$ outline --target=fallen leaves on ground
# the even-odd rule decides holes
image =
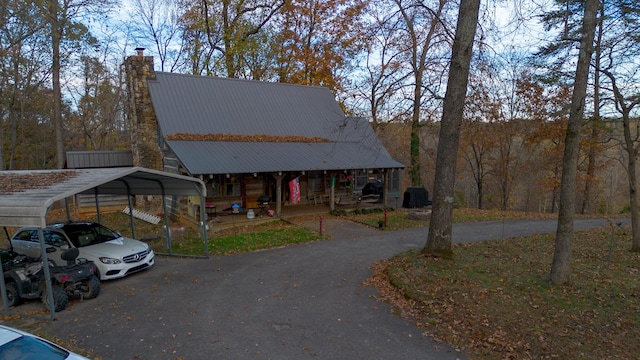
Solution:
[[[373,274],[366,284],[376,286],[381,300],[391,303],[400,315],[409,318],[437,340],[462,348],[471,359],[508,359],[531,358],[591,359],[636,358],[640,352],[640,343],[628,339],[640,339],[640,273],[634,270],[640,260],[640,254],[629,252],[630,229],[602,229],[577,232],[573,250],[572,281],[570,285],[550,285],[549,274],[554,248],[553,235],[521,238],[464,245],[454,247],[455,259],[451,261],[423,255],[416,250],[400,254],[391,259],[377,262],[373,268]]]

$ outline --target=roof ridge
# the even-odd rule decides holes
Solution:
[[[199,75],[178,73],[164,72],[156,72],[156,75],[176,76],[187,77],[191,77],[201,79],[211,79],[228,81],[235,82],[245,82],[255,84],[262,84],[277,85],[299,87],[307,88],[324,89],[331,91],[329,87],[324,86],[289,83],[274,81],[259,80],[238,78],[234,78],[221,76],[209,75]]]

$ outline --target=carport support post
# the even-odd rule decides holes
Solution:
[[[206,220],[207,216],[206,211],[202,211],[205,207],[204,205],[206,201],[205,195],[201,195],[200,198],[201,207],[200,208],[200,221],[205,249],[205,255],[208,259],[209,254],[208,249],[208,242],[207,235]]]
[[[170,233],[168,216],[167,211],[166,199],[164,186],[160,182],[159,184],[161,188],[162,196],[163,212],[163,216],[165,224],[164,229],[165,229],[166,243],[167,248],[170,256],[171,254],[172,256],[172,250],[171,237]]]
[[[4,280],[4,271],[0,265],[0,290],[2,295],[3,305],[5,312],[9,311],[8,301],[6,288],[6,284]]]
[[[387,169],[382,169],[383,175],[383,191],[382,198],[383,208],[387,208],[387,202],[389,190],[389,181],[388,183],[389,175],[389,171],[384,171]],[[385,226],[386,228],[386,223]]]
[[[41,258],[43,263],[43,267],[46,287],[49,305],[49,309],[51,313],[50,320],[55,320],[55,306],[54,302],[52,286],[51,281],[51,276],[45,244],[44,240],[44,236],[42,227],[38,227],[38,237],[40,245],[41,251]]]
[[[336,179],[336,175],[332,173],[331,178],[330,197],[330,211],[334,211],[336,206],[335,205],[335,191]]]
[[[65,205],[65,207],[67,219],[68,223],[71,219],[70,214],[70,208],[68,198],[66,198],[64,199]]]
[[[130,223],[132,234],[132,238],[135,239],[136,239],[135,230],[135,225],[133,213],[133,206],[131,198],[132,197],[129,193],[129,190],[127,195],[130,217]],[[127,188],[129,187],[127,183]]]
[[[99,195],[97,187],[95,187],[94,190],[95,201],[96,205],[97,217],[97,222],[100,223],[101,223],[101,215],[99,203]]]

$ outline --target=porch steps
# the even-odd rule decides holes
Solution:
[[[142,211],[135,209],[133,209],[133,215],[134,217],[152,224],[156,225],[160,222],[161,218],[158,216]],[[130,210],[128,206],[127,205],[122,212],[128,215],[130,215]]]

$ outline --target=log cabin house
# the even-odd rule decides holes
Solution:
[[[241,209],[258,209],[261,205],[257,198],[265,195],[269,197],[271,208],[280,216],[282,207],[299,204],[330,204],[331,208],[343,198],[357,196],[368,182],[384,183],[384,190],[379,200],[383,204],[393,207],[401,195],[401,175],[404,165],[391,157],[366,119],[346,116],[328,88],[215,77],[156,72],[153,68],[153,57],[143,55],[143,49],[137,49],[139,53],[125,60],[129,100],[129,119],[132,130],[132,151],[135,165],[201,178],[207,185],[206,207],[208,211],[216,214]],[[189,199],[186,212],[196,218],[202,206],[197,199]],[[294,192],[299,191],[299,202],[290,193],[290,183],[296,184]]]

